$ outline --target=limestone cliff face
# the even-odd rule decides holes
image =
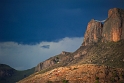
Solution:
[[[102,35],[103,37],[103,41],[106,41],[104,42],[108,41],[112,41],[116,42],[122,39],[124,39],[124,10],[116,8],[112,8],[114,9],[110,9],[108,12],[108,17],[104,24],[103,29]]]
[[[108,17],[104,23],[103,25],[102,23],[95,21],[93,18],[88,24],[87,29],[84,36],[83,46],[91,45],[98,42],[98,41],[107,42],[113,41],[116,42],[122,39],[124,39],[124,10],[117,8],[112,8],[114,9],[110,9],[108,12]]]
[[[88,23],[87,29],[85,33],[84,38],[83,46],[89,45],[95,43],[96,43],[101,39],[102,35],[102,30],[103,26],[102,23],[98,22],[93,19]]]

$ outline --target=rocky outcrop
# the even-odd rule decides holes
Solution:
[[[63,52],[55,56],[48,59],[38,64],[37,66],[35,67],[35,72],[41,71],[39,71],[44,69],[49,69],[49,68],[57,65],[57,66],[60,66],[61,65],[61,66],[67,64],[71,60],[72,57],[69,56],[72,54],[71,52],[65,52],[65,51],[62,51]],[[61,64],[63,64],[61,65]]]
[[[103,28],[102,37],[103,35],[103,41],[112,41],[116,42],[122,39],[124,39],[124,10],[116,8],[112,8],[114,9],[110,9],[108,12],[108,18],[105,22]]]
[[[71,53],[71,52],[62,51],[62,53],[60,54],[65,55]]]
[[[87,29],[84,36],[83,46],[90,45],[96,43],[101,39],[102,35],[102,30],[103,26],[102,23],[98,22],[93,19],[88,23]]]
[[[49,68],[50,67],[54,65],[58,62],[59,62],[59,59],[57,58],[53,59],[50,59],[40,63],[35,67],[35,72],[37,72],[43,69]]]
[[[84,36],[84,40],[82,45],[84,46],[93,44],[99,42],[97,41],[108,42],[112,41],[116,42],[122,40],[120,39],[124,39],[124,10],[117,8],[112,8],[114,9],[110,9],[108,12],[108,17],[102,26],[102,23],[98,22],[93,19],[88,23],[87,29]]]

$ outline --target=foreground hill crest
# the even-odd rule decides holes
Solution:
[[[44,73],[42,74],[39,73],[41,72],[35,74],[34,76],[29,76],[31,77],[30,80],[25,80],[25,79],[21,82],[21,81],[17,83],[122,83],[123,83],[124,79],[124,69],[122,69],[118,68],[118,69],[107,66],[98,65],[90,64],[87,64],[83,65],[77,65],[65,67],[60,67]]]

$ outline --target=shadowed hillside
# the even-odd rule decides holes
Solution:
[[[34,68],[22,71],[18,71],[14,69],[9,66],[4,64],[0,64],[0,83],[14,83],[22,79],[23,79],[31,74],[35,73],[34,72]]]

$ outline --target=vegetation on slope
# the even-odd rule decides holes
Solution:
[[[20,83],[123,83],[124,81],[124,69],[118,68],[113,68],[108,66],[89,64],[86,64],[82,65],[77,65],[65,67],[60,67],[47,72],[41,74],[39,73],[40,74],[35,74],[34,76],[24,80],[17,82]]]
[[[114,42],[108,42],[104,43],[100,42],[92,46],[89,47],[91,48],[87,50],[87,53],[85,57],[82,58],[84,59],[80,59],[82,60],[76,64],[80,64],[90,63],[95,64],[99,64],[115,67],[120,68],[124,68],[124,49],[123,51],[124,45],[124,40],[120,40],[122,41]]]

